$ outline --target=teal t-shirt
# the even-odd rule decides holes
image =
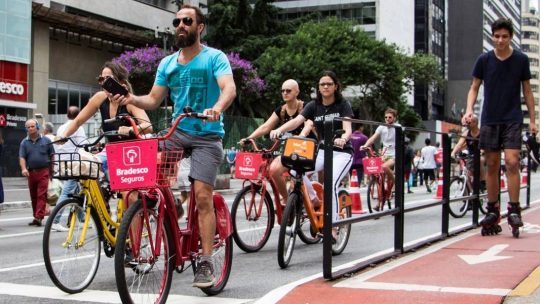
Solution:
[[[187,64],[178,64],[179,51],[166,57],[160,62],[154,84],[157,86],[164,86],[169,88],[171,99],[174,103],[174,118],[181,114],[186,106],[190,106],[194,111],[202,113],[205,109],[212,108],[218,100],[221,91],[218,85],[217,79],[222,76],[227,75],[232,75],[232,70],[229,62],[225,54],[221,51],[204,45],[202,51]],[[179,124],[177,128],[189,134],[198,136],[213,135],[224,136],[223,119],[222,114],[219,121],[211,122],[193,118],[185,118]]]

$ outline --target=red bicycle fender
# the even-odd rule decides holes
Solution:
[[[213,193],[213,200],[216,218],[216,228],[221,238],[224,239],[228,238],[232,233],[232,229],[231,218],[229,210],[223,197],[218,193]]]

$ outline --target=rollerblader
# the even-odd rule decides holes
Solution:
[[[475,64],[472,74],[473,78],[467,99],[467,108],[462,120],[463,124],[468,125],[473,118],[473,108],[477,98],[480,86],[484,83],[484,100],[482,108],[479,148],[484,150],[487,169],[486,179],[488,199],[487,214],[480,222],[482,235],[495,235],[501,232],[500,221],[500,192],[499,177],[501,158],[501,152],[504,152],[509,199],[508,208],[508,221],[514,237],[519,237],[519,228],[523,226],[521,216],[519,199],[520,181],[519,164],[521,144],[521,130],[523,122],[520,94],[522,89],[525,102],[529,113],[534,113],[535,105],[530,83],[531,75],[529,64],[529,58],[519,50],[513,49],[510,45],[513,35],[513,25],[510,19],[501,18],[491,24],[492,38],[494,49],[480,55]],[[533,134],[538,133],[534,115],[530,115],[529,132]]]

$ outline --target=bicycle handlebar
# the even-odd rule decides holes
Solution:
[[[83,148],[86,152],[90,148],[95,146],[105,137],[122,135],[115,131],[107,131],[109,132],[105,132],[99,136],[93,141],[89,143],[83,144],[76,142],[75,141],[71,136],[69,137],[61,138],[57,140],[51,142],[50,144],[62,144],[68,141],[70,141],[74,146],[78,148]],[[89,139],[84,139],[87,140]]]
[[[251,145],[253,149],[254,152],[258,152],[267,153],[273,152],[277,150],[281,142],[282,141],[294,135],[290,134],[292,133],[283,133],[279,138],[275,140],[271,147],[267,149],[262,149],[258,147],[254,139],[245,139],[245,141],[240,140],[237,144],[238,144],[242,147],[247,147],[245,146]]]

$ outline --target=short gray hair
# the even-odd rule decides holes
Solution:
[[[49,122],[47,122],[44,124],[44,128],[50,133],[54,133],[54,127],[53,123]]]

